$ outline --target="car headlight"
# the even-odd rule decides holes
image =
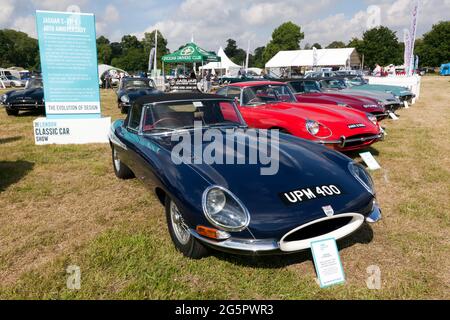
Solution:
[[[372,122],[375,125],[379,124],[378,123],[377,117],[372,114],[367,114],[367,116],[368,120]]]
[[[317,135],[320,129],[319,123],[317,121],[311,120],[307,120],[306,123],[306,128],[310,134],[315,135]]]
[[[338,103],[337,105],[341,107],[349,107],[347,104],[343,103]]]
[[[129,97],[126,95],[125,95],[120,98],[122,102],[127,103],[131,102],[130,101]]]
[[[6,102],[7,98],[7,95],[5,94],[1,96],[0,100],[2,103]]]
[[[373,181],[371,177],[365,169],[360,165],[354,162],[350,162],[348,165],[348,168],[350,172],[362,185],[365,189],[373,195],[375,195],[375,193]]]
[[[368,104],[367,105],[363,105],[363,107],[367,109],[370,108],[378,108],[378,105]]]
[[[245,229],[250,222],[250,216],[247,210],[237,197],[228,190],[219,186],[213,186],[206,189],[203,194],[202,203],[204,213],[209,222],[213,225],[226,231],[241,231]]]

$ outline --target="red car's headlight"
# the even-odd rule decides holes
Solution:
[[[308,132],[312,135],[318,138],[327,138],[327,137],[331,136],[332,132],[329,128],[318,122],[314,120],[307,120],[305,125]]]

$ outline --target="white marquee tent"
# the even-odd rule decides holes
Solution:
[[[99,81],[101,81],[101,77],[107,72],[112,71],[112,70],[116,72],[122,72],[127,75],[129,74],[125,71],[119,68],[114,67],[109,65],[104,64],[100,64],[99,66],[98,64],[98,71]]]
[[[317,54],[317,64],[314,66],[314,50],[305,50],[283,51],[278,52],[273,58],[266,63],[266,68],[298,67],[353,67],[360,66],[361,62],[358,54],[355,48],[341,48],[339,49],[320,49],[316,50]]]
[[[201,70],[224,70],[225,75],[236,75],[241,68],[242,70],[242,67],[236,64],[232,61],[228,57],[225,53],[222,47],[220,47],[220,48],[217,55],[221,58],[221,62],[211,62],[199,68]]]

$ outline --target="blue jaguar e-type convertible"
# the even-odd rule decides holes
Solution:
[[[365,222],[373,223],[381,218],[372,181],[365,169],[344,155],[314,143],[275,131],[268,132],[248,128],[233,100],[222,96],[193,93],[189,94],[170,94],[142,97],[133,104],[125,120],[117,120],[112,125],[110,135],[113,167],[117,177],[124,179],[136,177],[152,190],[165,208],[169,232],[176,248],[188,257],[199,258],[205,255],[209,248],[240,254],[266,254],[291,253],[309,248],[312,241],[327,238],[340,239],[353,233]],[[276,141],[275,147],[271,152],[276,170],[268,174],[261,174],[269,162],[249,159],[261,149],[259,138],[265,141]],[[216,151],[211,153],[219,161],[198,158],[196,151],[209,149],[214,140]]]

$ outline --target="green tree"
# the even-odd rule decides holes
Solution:
[[[260,68],[264,68],[265,66],[264,60],[263,59],[263,55],[265,48],[263,45],[262,47],[258,47],[254,50],[253,59],[253,65],[256,67]]]
[[[415,51],[419,57],[420,64],[421,66],[436,67],[440,66],[441,64],[450,62],[450,21],[444,21],[433,25],[432,29],[428,33],[424,34],[423,39],[416,41],[416,47]]]
[[[333,48],[346,48],[346,44],[344,42],[340,41],[335,41],[331,42],[326,48],[328,49]]]
[[[224,50],[225,54],[230,58],[235,56],[236,53],[238,48],[237,45],[236,41],[233,39],[228,39],[227,42],[227,44]]]
[[[103,36],[98,37],[96,40],[97,46],[102,45],[109,45],[110,43],[109,39],[108,39],[102,35]]]
[[[124,51],[131,49],[142,49],[143,47],[142,43],[138,40],[136,36],[132,35],[126,35],[122,37],[121,42],[121,46]]]
[[[0,63],[2,67],[6,67],[17,66],[30,69],[36,69],[39,65],[39,56],[38,41],[35,39],[30,37],[25,33],[8,29],[0,30]]]
[[[142,49],[138,48],[129,48],[124,54],[119,57],[112,59],[112,65],[130,72],[147,70],[148,66],[148,57]]]
[[[109,44],[99,44],[101,45],[97,45],[97,51],[98,63],[101,64],[111,64],[112,56],[112,50]]]
[[[264,63],[271,59],[274,55],[283,50],[300,50],[300,43],[304,38],[304,34],[301,30],[301,27],[291,22],[286,22],[281,25],[273,31],[271,41],[267,45],[264,51],[263,55]]]
[[[224,50],[225,54],[235,63],[241,65],[245,63],[247,52],[243,49],[238,47],[236,41],[233,39],[227,39],[227,44]],[[253,59],[253,58],[250,54],[249,61],[249,65],[253,64],[251,63]]]
[[[349,46],[356,48],[360,55],[364,55],[365,65],[372,68],[377,64],[381,65],[400,64],[403,62],[403,52],[395,32],[384,26],[382,26],[368,30],[363,35],[362,43],[358,39],[354,39],[350,42]]]
[[[110,44],[111,52],[111,59],[113,59],[121,56],[123,52],[123,49],[121,43],[117,42],[114,42]]]
[[[319,43],[315,43],[311,46],[314,47],[317,49],[322,49],[322,47]]]
[[[159,69],[163,68],[162,67],[162,62],[161,60],[162,56],[166,55],[166,54],[170,53],[170,51],[167,47],[168,42],[167,41],[164,37],[160,31],[158,31],[157,57],[157,64]],[[149,55],[151,50],[155,45],[155,31],[150,32],[152,33],[144,33],[144,37],[142,40],[142,42],[146,56],[149,57]]]

